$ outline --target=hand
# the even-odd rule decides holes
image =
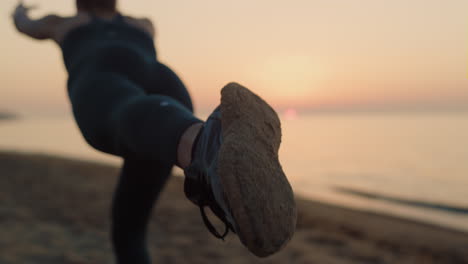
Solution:
[[[29,11],[30,10],[37,8],[37,6],[25,6],[22,0],[20,0],[13,13],[13,17],[17,16],[18,15],[27,15],[27,14]]]

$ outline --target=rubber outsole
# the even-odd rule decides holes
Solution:
[[[238,235],[242,243],[256,256],[265,257],[275,253],[284,247],[294,234],[297,217],[297,211],[293,191],[283,171],[278,159],[278,152],[281,141],[281,128],[280,121],[276,113],[266,102],[246,88],[236,83],[230,83],[221,90],[221,118],[223,142],[219,152],[219,162],[218,171],[225,200],[234,218]]]

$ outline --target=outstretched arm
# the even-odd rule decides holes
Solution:
[[[14,23],[18,31],[33,38],[41,40],[53,38],[57,27],[63,19],[59,16],[53,15],[49,15],[36,20],[29,18],[28,11],[33,8],[24,6],[22,2],[20,2],[14,11],[13,16]]]

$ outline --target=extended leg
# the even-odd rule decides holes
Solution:
[[[118,264],[151,264],[149,253],[147,252],[146,237],[148,223],[154,203],[164,186],[170,174],[172,166],[167,164],[155,161],[146,161],[125,159],[119,182],[114,195],[112,210],[112,239],[114,250]]]
[[[92,76],[84,76],[81,80],[76,80],[70,90],[70,96],[76,120],[87,142],[95,148],[104,152],[120,156],[151,160],[158,160],[172,164],[176,163],[177,155],[177,147],[180,139],[185,130],[192,125],[201,121],[192,115],[191,110],[177,100],[165,95],[147,94],[144,89],[124,77],[114,73],[100,73]]]

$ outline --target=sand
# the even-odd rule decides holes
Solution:
[[[203,224],[198,211],[183,195],[183,182],[181,177],[172,177],[155,208],[149,236],[149,245],[155,263],[315,263],[319,264],[350,263],[424,263],[468,263],[468,234],[403,219],[342,208],[296,197],[299,214],[297,232],[286,248],[274,256],[264,259],[256,258],[244,248],[235,235],[230,235],[224,243],[211,236]],[[112,192],[117,180],[118,168],[112,166],[43,155],[0,152],[0,264],[46,263],[51,264],[91,264],[114,263],[109,240],[109,211]]]

